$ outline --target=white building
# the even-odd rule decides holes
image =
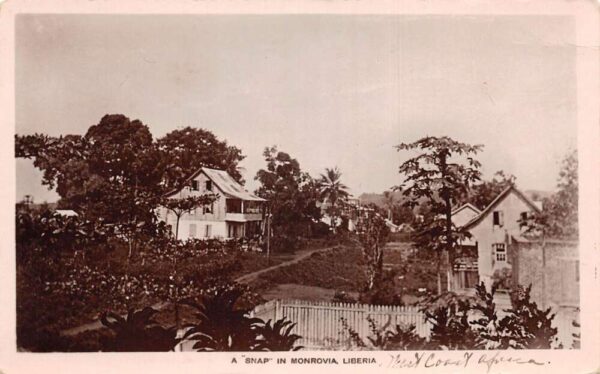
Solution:
[[[185,214],[181,217],[179,222],[178,239],[186,240],[192,238],[249,238],[261,235],[263,228],[263,207],[265,200],[247,191],[225,171],[203,167],[189,177],[183,187],[167,194],[168,198],[184,198],[190,196],[199,196],[212,193],[218,195],[218,199],[211,204],[197,208],[189,214]],[[158,213],[159,218],[171,226],[172,230],[175,231],[177,218],[174,213],[162,207]]]
[[[461,242],[463,253],[467,253],[471,250],[472,256],[465,255],[457,259],[454,265],[454,271],[450,289],[457,291],[464,289],[469,289],[479,282],[483,282],[489,290],[493,282],[494,273],[512,270],[508,254],[508,247],[511,237],[517,237],[525,230],[522,222],[532,214],[540,211],[537,205],[515,187],[511,185],[504,190],[482,211],[478,213],[478,208],[462,206],[455,211],[456,220],[455,224],[470,233],[472,237]]]

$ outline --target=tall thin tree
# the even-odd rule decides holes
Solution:
[[[331,225],[335,233],[337,226],[337,219],[340,214],[340,208],[341,202],[345,201],[349,196],[348,187],[341,182],[341,178],[342,174],[336,166],[334,169],[326,168],[325,174],[321,174],[318,183],[321,201],[328,204],[327,212],[330,216],[331,220]]]
[[[424,233],[427,245],[437,253],[437,283],[438,293],[442,292],[441,278],[442,266],[450,278],[452,271],[451,263],[454,259],[454,250],[460,238],[467,235],[452,224],[452,208],[468,190],[472,184],[480,180],[481,174],[479,170],[481,164],[472,157],[482,150],[483,145],[471,145],[459,142],[447,137],[436,137],[428,136],[411,143],[402,143],[396,147],[398,151],[419,151],[418,155],[404,162],[399,168],[399,172],[405,175],[404,183],[394,188],[403,191],[403,195],[408,197],[404,205],[412,208],[426,200],[431,208],[431,214],[425,225]]]

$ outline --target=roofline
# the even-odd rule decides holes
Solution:
[[[192,174],[187,178],[186,178],[182,184],[182,186],[177,189],[174,189],[164,194],[164,197],[170,197],[182,191],[186,186],[187,182],[197,177],[198,175],[203,174],[216,185],[219,189],[221,193],[227,197],[232,197],[225,193],[221,187],[219,187],[219,183],[209,176],[204,170],[223,171],[227,172],[226,170],[207,168],[209,167],[201,167]],[[258,198],[262,200],[253,200],[256,201],[268,201],[264,199],[259,197]]]
[[[512,184],[505,188],[485,209],[477,216],[463,226],[463,229],[469,229],[474,225],[478,223],[490,213],[494,207],[495,207],[513,190],[521,200],[522,200],[531,208],[537,213],[540,213],[541,211],[532,201]]]
[[[197,177],[203,171],[203,167],[201,167],[198,169],[183,181],[181,187],[173,189],[169,191],[164,194],[164,197],[170,197],[177,193],[181,192],[186,186],[186,183],[191,180]]]
[[[455,214],[464,209],[468,207],[472,209],[479,214],[482,212],[482,211],[472,204],[470,203],[466,203],[457,208],[452,211],[451,214]]]

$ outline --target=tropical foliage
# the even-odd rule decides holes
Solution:
[[[315,182],[308,173],[302,171],[298,161],[285,152],[278,151],[276,147],[265,148],[263,154],[267,163],[266,169],[259,170],[255,178],[262,185],[256,190],[257,195],[268,200],[268,209],[272,217],[272,224],[273,246],[275,250],[286,251],[292,251],[301,247],[304,238],[311,236],[311,229],[316,221],[320,218],[320,210],[317,206],[318,196],[318,190]]]
[[[350,346],[362,349],[395,350],[413,350],[426,349],[445,350],[500,349],[550,349],[556,341],[557,329],[551,326],[554,316],[549,309],[541,310],[530,298],[531,287],[518,287],[513,290],[510,309],[504,310],[503,316],[499,317],[494,301],[494,290],[488,293],[481,283],[476,288],[476,297],[461,296],[451,293],[433,296],[426,301],[421,310],[425,315],[425,319],[431,326],[431,332],[427,340],[415,333],[415,326],[397,325],[390,329],[390,321],[380,327],[371,317],[367,318],[370,327],[371,335],[364,339],[342,319],[342,330],[348,332]]]
[[[320,195],[320,199],[326,206],[326,212],[329,216],[331,220],[331,226],[334,232],[337,228],[338,224],[338,218],[340,217],[343,203],[349,197],[348,187],[341,182],[341,173],[336,166],[334,169],[326,168],[325,173],[320,175],[320,177],[317,181]]]
[[[452,224],[452,210],[459,200],[468,193],[471,185],[480,180],[480,162],[473,157],[482,150],[482,145],[471,145],[459,142],[447,137],[432,137],[428,136],[411,143],[402,143],[396,147],[398,151],[419,151],[419,155],[405,161],[399,168],[399,172],[405,176],[404,183],[396,187],[408,198],[403,204],[408,207],[415,207],[423,200],[427,201],[430,212],[423,226],[421,245],[429,248],[437,253],[438,271],[438,294],[442,291],[441,272],[447,273],[451,271],[451,263],[454,257],[454,250],[459,239],[467,235]]]
[[[271,324],[271,320],[265,322],[259,318],[253,318],[249,316],[250,308],[245,308],[238,303],[242,293],[235,289],[218,289],[214,294],[207,294],[198,302],[191,302],[187,303],[194,308],[196,321],[188,326],[183,338],[194,342],[193,349],[200,351],[273,351],[296,350],[302,348],[293,344],[301,337],[290,333],[294,326],[291,322],[283,319],[278,320]]]
[[[177,339],[177,330],[174,328],[165,328],[159,325],[154,318],[155,315],[158,311],[149,307],[147,307],[139,311],[129,310],[125,319],[116,313],[108,312],[103,313],[100,319],[103,325],[113,331],[115,335],[102,339],[103,351],[129,352],[137,351],[156,352],[172,351],[181,339]]]
[[[553,238],[573,240],[578,238],[578,162],[577,151],[575,150],[567,154],[562,163],[562,167],[559,173],[557,184],[558,191],[551,196],[543,200],[543,208],[541,212],[531,217],[525,223],[528,228],[528,234],[537,237],[549,237]]]

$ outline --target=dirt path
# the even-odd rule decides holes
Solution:
[[[248,283],[254,280],[262,274],[273,270],[282,267],[297,263],[309,257],[315,253],[325,252],[333,249],[338,246],[330,247],[300,251],[295,255],[293,259],[283,262],[279,264],[256,271],[242,276],[235,279],[236,282],[241,283]]]
[[[299,262],[315,253],[328,251],[338,247],[336,246],[300,251],[294,254],[294,258],[276,265],[259,270],[236,278],[235,281],[239,283],[248,283],[256,279],[260,275],[267,272],[281,267],[290,265]],[[62,335],[69,336],[73,336],[86,331],[99,329],[103,327],[102,323],[98,320],[72,328],[66,329],[61,332]],[[168,306],[168,302],[160,302],[152,306],[153,309],[160,310]]]

